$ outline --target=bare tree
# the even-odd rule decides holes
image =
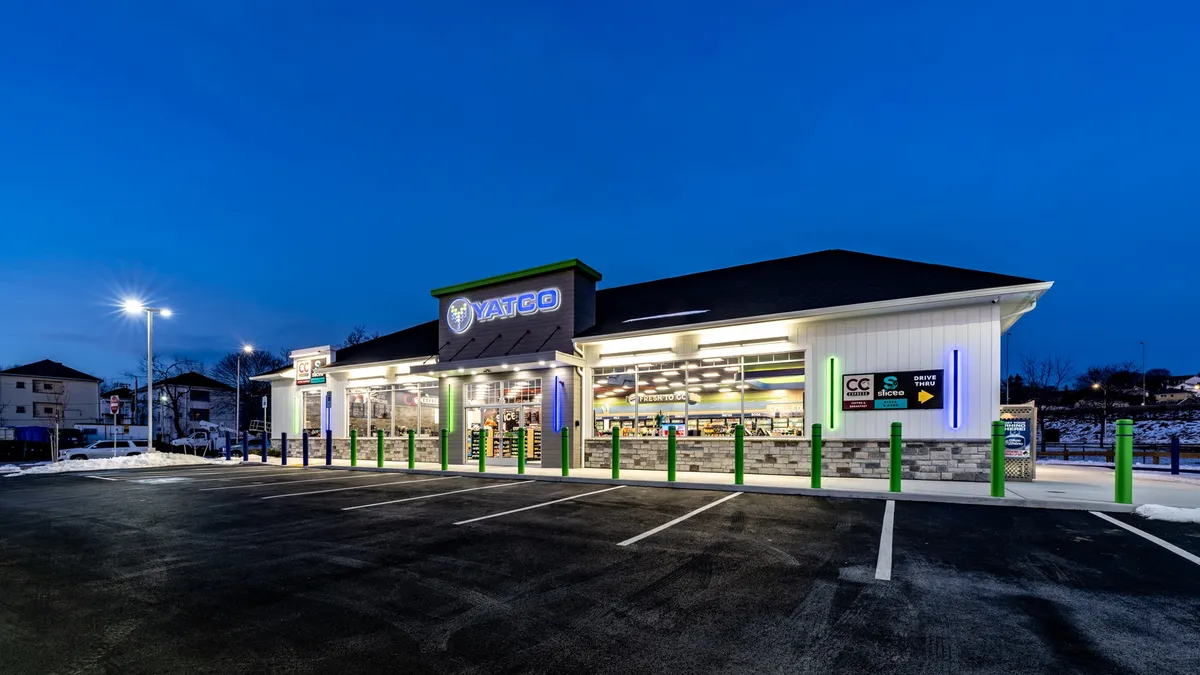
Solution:
[[[269,383],[249,380],[251,377],[275,370],[289,364],[290,360],[268,351],[256,351],[249,354],[238,352],[231,352],[220,359],[211,370],[210,377],[238,390],[238,360],[240,355],[240,391],[242,399],[241,409],[243,416],[252,414],[255,408],[252,404],[261,396],[270,394]],[[244,427],[243,421],[238,419],[237,424],[239,429]],[[235,397],[229,397],[232,402]]]
[[[169,357],[155,354],[153,364],[155,405],[168,416],[176,438],[188,435],[184,425],[190,408],[189,387],[168,381],[178,376],[191,372],[205,374],[205,367],[203,363],[192,359],[176,355]],[[140,373],[146,372],[144,355],[140,360]],[[155,407],[145,405],[146,414],[154,414]],[[127,371],[126,376],[133,377],[135,373]],[[141,394],[144,400],[144,390]]]
[[[1021,360],[1020,373],[1026,385],[1035,390],[1059,391],[1071,380],[1074,374],[1073,366],[1070,360],[1061,358],[1055,355],[1040,360],[1029,355],[1024,355]]]
[[[356,325],[347,335],[338,349],[357,345],[367,341],[380,337],[379,333],[375,331],[369,333],[364,325]]]

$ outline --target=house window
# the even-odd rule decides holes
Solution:
[[[16,388],[19,389],[25,389],[25,382],[23,381],[17,381],[16,384]]]
[[[210,402],[210,391],[195,390],[190,391],[190,400],[194,402]]]
[[[25,406],[16,406],[16,413],[21,414],[25,413],[27,411],[26,410]]]
[[[63,382],[47,381],[43,381],[33,380],[33,391],[37,392],[54,393],[63,393]]]
[[[58,417],[62,407],[57,404],[38,403],[34,407],[34,417]]]
[[[195,422],[206,421],[204,422],[210,421],[210,409],[192,409],[190,412],[191,421]]]

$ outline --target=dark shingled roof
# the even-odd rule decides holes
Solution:
[[[50,378],[55,379],[68,379],[100,382],[101,379],[66,366],[60,363],[49,360],[40,361],[0,371],[0,374]]]
[[[635,331],[663,329],[686,325],[966,291],[1039,283],[1033,279],[835,249],[600,290],[596,293],[596,325],[577,336],[590,337]],[[438,351],[439,323],[438,319],[339,350],[334,366],[365,364],[431,356]],[[293,367],[289,364],[266,375],[282,372]],[[630,320],[671,314],[654,319]]]
[[[578,336],[587,337],[785,313],[990,288],[1040,283],[1033,279],[834,249],[596,291],[596,324]],[[631,319],[694,311],[698,313],[627,322]]]
[[[427,357],[435,354],[438,349],[439,321],[434,320],[338,350],[332,367]]]
[[[159,381],[155,381],[153,386],[168,385],[197,388],[203,388],[224,391],[235,391],[235,388],[201,374],[193,371]],[[138,391],[145,391],[144,387]]]

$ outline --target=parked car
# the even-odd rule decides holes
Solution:
[[[81,448],[69,448],[60,450],[60,459],[88,459],[109,458],[140,455],[149,451],[149,443],[145,440],[120,440],[101,440]]]

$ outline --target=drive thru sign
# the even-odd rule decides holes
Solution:
[[[118,395],[114,394],[110,396],[109,405],[110,403],[110,412],[115,415],[119,412],[120,406],[120,400]]]

